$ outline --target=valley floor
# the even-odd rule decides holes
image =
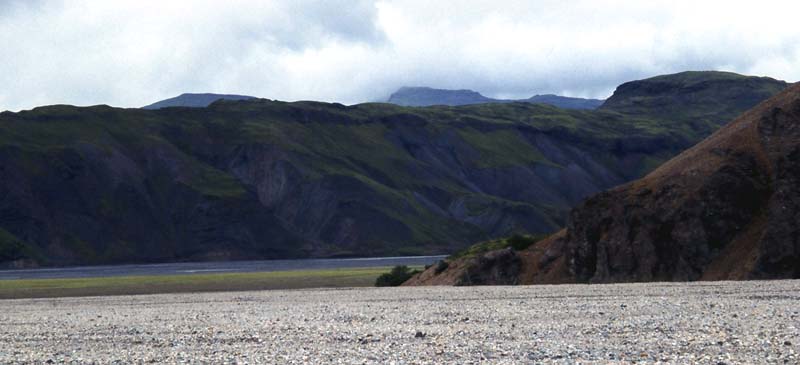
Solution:
[[[293,270],[266,272],[238,273],[225,273],[137,276],[121,276],[53,279],[26,279],[0,280],[0,299],[45,298],[91,296],[129,295],[234,291],[277,290],[317,288],[372,287],[380,275],[390,271],[392,267],[372,267],[370,268],[352,268],[321,270]]]
[[[308,363],[589,363],[667,362],[672,363],[800,363],[800,281],[767,281],[763,282],[707,282],[687,284],[650,283],[646,284],[495,287],[431,287],[292,290],[45,299],[0,300],[0,363],[77,362]]]

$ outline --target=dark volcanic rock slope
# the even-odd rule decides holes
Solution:
[[[703,137],[686,125],[691,119],[666,121],[640,113],[633,117],[613,110],[571,111],[528,103],[485,104],[456,107],[407,108],[386,104],[344,105],[308,102],[288,103],[265,100],[219,101],[206,108],[120,109],[103,106],[89,107],[51,106],[18,113],[0,113],[0,265],[71,264],[185,260],[417,254],[450,252],[479,241],[516,232],[545,233],[562,227],[569,208],[591,194],[638,177]],[[725,110],[750,107],[721,103]]]
[[[499,256],[495,253],[450,263],[451,269],[438,273],[428,270],[408,284],[464,284],[466,277],[475,277],[476,266],[487,272],[504,272],[494,267],[509,262],[522,269],[505,270],[511,276],[497,279],[496,275],[481,283],[595,282],[712,280],[731,279],[800,278],[800,85],[795,85],[742,115],[709,138],[671,160],[643,178],[591,197],[572,211],[566,229],[518,253],[506,249],[505,258],[496,265],[486,265]]]

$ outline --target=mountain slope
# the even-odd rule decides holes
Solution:
[[[390,96],[387,102],[393,104],[404,106],[425,106],[442,105],[455,106],[485,103],[500,103],[519,102],[540,103],[554,106],[565,109],[584,109],[588,110],[595,109],[603,104],[603,100],[566,97],[551,94],[543,95],[536,95],[530,98],[521,100],[506,100],[489,98],[484,96],[477,92],[470,90],[455,90],[437,89],[426,87],[402,87]]]
[[[635,179],[704,136],[687,127],[691,120],[665,122],[650,116],[629,116],[616,111],[570,111],[539,104],[513,103],[409,108],[388,104],[344,105],[312,102],[290,103],[261,100],[217,101],[206,108],[122,109],[99,106],[91,107],[51,106],[18,113],[0,113],[0,246],[0,265],[47,265],[188,260],[418,254],[452,252],[471,243],[514,233],[546,233],[562,227],[569,208],[593,193]],[[725,111],[736,108],[723,103]]]
[[[566,229],[519,252],[508,249],[454,262],[443,272],[428,270],[408,284],[432,284],[571,282],[662,281],[800,278],[800,127],[800,85],[795,85],[744,114],[702,142],[667,162],[643,178],[591,197],[572,210]],[[487,275],[505,267],[517,268],[498,275]]]
[[[603,282],[626,280],[664,280],[794,278],[800,277],[800,189],[800,85],[796,85],[743,115],[705,141],[666,163],[643,179],[588,200],[574,211],[564,239],[568,253],[575,261],[571,268],[577,279]]]
[[[9,247],[19,247],[12,261],[33,256],[25,252],[41,252],[41,263],[58,264],[178,260],[420,254],[449,252],[471,242],[514,232],[548,232],[560,226],[567,207],[591,192],[627,180],[650,164],[648,157],[671,153],[669,138],[640,128],[649,122],[612,117],[614,128],[586,113],[571,113],[534,104],[506,104],[410,109],[380,103],[350,107],[320,103],[287,103],[256,100],[214,103],[208,108],[168,108],[154,111],[56,106],[0,115],[0,226],[9,233]],[[620,138],[637,134],[652,150],[619,144]]]
[[[142,107],[142,109],[159,109],[169,107],[205,107],[218,100],[242,100],[255,99],[251,96],[222,94],[204,93],[199,94],[191,93],[185,93],[175,97],[159,101],[155,103]]]

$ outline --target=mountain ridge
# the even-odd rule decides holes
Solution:
[[[451,89],[439,89],[419,86],[413,87],[405,86],[400,88],[389,97],[387,101],[389,103],[405,106],[427,106],[442,105],[455,106],[485,103],[503,103],[520,102],[541,103],[563,108],[568,109],[595,109],[603,103],[603,100],[566,97],[552,94],[536,95],[526,99],[512,100],[489,98],[475,91],[467,89],[449,90]]]
[[[694,129],[691,109],[686,111],[687,118],[668,121],[640,113],[633,117],[613,110],[565,110],[541,104],[510,103],[414,108],[375,103],[350,106],[317,102],[288,102],[256,99],[216,101],[205,108],[122,109],[105,106],[86,107],[48,106],[18,113],[0,113],[0,265],[62,265],[197,260],[404,255],[452,252],[475,242],[516,233],[547,233],[562,227],[570,207],[596,192],[637,178],[706,136]],[[750,105],[728,105],[724,100],[696,110],[720,124]]]

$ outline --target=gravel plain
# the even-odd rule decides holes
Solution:
[[[793,281],[620,284],[499,287],[435,287],[332,289],[15,300],[0,301],[0,363],[294,363],[466,364],[475,363],[698,363],[719,364],[800,363],[800,281]]]

